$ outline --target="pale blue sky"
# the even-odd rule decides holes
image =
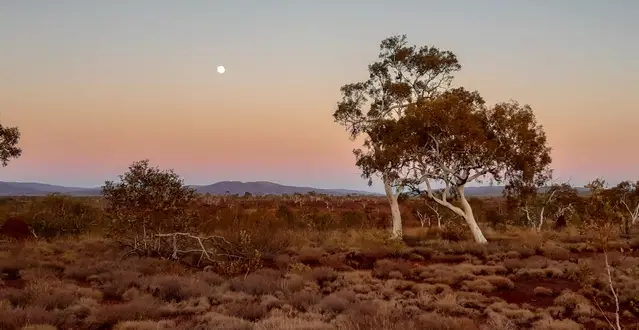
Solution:
[[[366,182],[359,177],[346,133],[331,118],[341,85],[367,77],[366,66],[376,57],[380,40],[395,34],[408,34],[409,43],[434,45],[457,53],[463,67],[455,83],[479,90],[489,102],[514,99],[532,106],[548,134],[558,175],[580,184],[600,175],[612,181],[638,178],[639,156],[636,151],[639,117],[639,1],[622,0],[504,1],[301,1],[178,1],[158,0],[66,1],[0,0],[0,114],[3,125],[18,125],[23,131],[24,156],[0,171],[0,181],[37,181],[57,184],[94,186],[123,172],[131,162],[148,157],[159,166],[175,168],[189,183],[205,184],[221,180],[269,180],[287,184],[366,189]],[[224,77],[214,73],[220,63],[228,68]]]

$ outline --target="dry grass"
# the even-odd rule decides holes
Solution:
[[[333,254],[334,260],[355,265],[348,270],[337,270],[320,263],[326,251],[312,246],[286,255],[297,264],[275,264],[244,275],[225,277],[209,269],[203,270],[159,259],[131,256],[121,260],[109,241],[91,237],[85,239],[29,243],[16,255],[2,259],[3,273],[17,269],[20,279],[5,279],[0,286],[0,329],[178,329],[509,329],[582,329],[600,326],[612,309],[600,269],[585,268],[563,256],[568,250],[562,242],[545,243],[533,256],[510,250],[510,245],[482,247],[483,252],[471,244],[437,242],[443,249],[384,252],[378,247],[367,252],[365,248],[354,246],[351,250]],[[629,329],[639,322],[637,310],[632,307],[639,285],[636,263],[619,261],[618,287],[624,307],[623,322]],[[433,258],[438,252],[440,256],[473,256],[454,263],[446,258]],[[594,277],[592,286],[581,286],[580,275]],[[424,255],[424,259],[411,262],[410,254]],[[96,251],[101,251],[105,257],[95,261]],[[365,258],[375,259],[371,264]]]
[[[342,229],[285,228],[269,229],[268,222],[251,231],[251,248],[261,251],[261,266],[248,272],[233,273],[224,268],[232,264],[199,267],[151,256],[124,255],[127,250],[99,233],[30,242],[19,248],[12,242],[0,243],[0,330],[105,329],[135,330],[158,329],[283,329],[328,330],[375,329],[394,330],[428,329],[501,330],[530,329],[605,329],[614,307],[605,281],[601,256],[587,237],[576,238],[574,231],[538,233],[511,227],[499,232],[488,230],[489,244],[479,245],[459,239],[455,229],[447,230],[408,229],[407,243],[389,240],[385,229],[349,224]],[[629,247],[637,244],[635,240],[617,240],[620,252],[611,252],[610,258],[616,270],[614,276],[620,298],[624,329],[637,329],[639,325],[639,258]],[[262,200],[256,199],[252,208],[265,207]],[[356,205],[342,204],[343,211],[356,209]],[[220,232],[232,237],[231,229],[222,227]]]

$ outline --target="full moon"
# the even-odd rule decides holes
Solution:
[[[220,66],[217,67],[217,72],[221,74],[223,74],[225,71],[225,67],[220,65]]]

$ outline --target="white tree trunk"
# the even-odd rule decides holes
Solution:
[[[545,207],[544,205],[541,209],[539,218],[540,217],[537,229],[537,231],[541,231],[544,223],[544,217]]]
[[[417,216],[420,222],[421,227],[423,228],[425,224],[426,219],[424,215],[419,211],[416,211]],[[429,224],[429,228],[430,226],[430,218],[428,218]]]
[[[443,193],[442,198],[439,198],[434,195],[428,179],[423,180],[427,186],[427,191],[430,198],[431,198],[439,204],[448,208],[456,214],[464,218],[469,227],[474,238],[477,243],[483,244],[487,243],[487,239],[484,236],[475,219],[472,209],[465,196],[463,185],[456,187],[461,203],[461,208],[458,207],[448,202],[447,198],[449,186],[447,186]]]
[[[403,235],[402,221],[398,201],[398,194],[395,194],[390,184],[386,181],[384,181],[385,192],[389,201],[391,209],[392,220],[391,229],[391,238],[396,239],[401,239]]]
[[[639,203],[638,203],[633,211],[630,212],[631,222],[632,225],[634,225],[637,221],[639,218]]]
[[[435,214],[437,218],[437,225],[441,230],[441,220],[442,216],[439,211],[435,207],[428,205],[427,205]],[[430,226],[430,218],[429,220],[429,228]]]
[[[464,191],[464,187],[462,186],[457,188],[464,216],[463,216],[467,223],[476,242],[482,244],[487,243],[487,239],[484,236],[482,232],[475,219],[471,206],[468,202],[465,196]]]

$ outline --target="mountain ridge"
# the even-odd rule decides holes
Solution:
[[[216,195],[233,194],[243,195],[247,192],[254,195],[271,195],[294,194],[296,193],[305,194],[313,191],[319,194],[324,194],[342,196],[350,194],[361,195],[381,195],[380,193],[350,189],[330,189],[299,186],[290,186],[267,181],[254,181],[250,182],[234,181],[222,181],[207,185],[189,185],[199,193]],[[84,187],[70,187],[66,186],[32,182],[12,182],[0,181],[0,196],[42,196],[53,193],[58,193],[76,196],[97,196],[101,195],[101,187],[88,188]]]
[[[268,181],[250,181],[246,182],[238,181],[221,181],[207,185],[189,185],[199,193],[216,195],[233,194],[243,195],[247,192],[254,195],[263,195],[304,194],[311,192],[336,196],[343,196],[351,194],[355,195],[378,196],[383,196],[382,193],[373,192],[350,189],[334,189],[318,188],[303,186],[293,186],[280,184]],[[101,188],[97,187],[92,188],[78,187],[73,187],[33,182],[6,182],[0,181],[0,196],[42,196],[53,193],[59,193],[74,196],[97,196],[101,195]],[[504,186],[479,186],[477,187],[465,187],[466,196],[481,197],[490,197],[501,196]],[[582,187],[576,187],[579,193],[587,193],[586,189]]]

